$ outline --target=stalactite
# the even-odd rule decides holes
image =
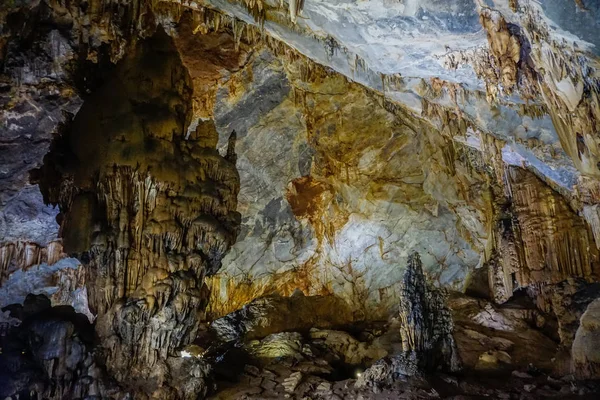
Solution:
[[[595,205],[584,205],[582,212],[583,216],[588,223],[592,231],[595,241],[597,249],[600,249],[600,208],[596,203]]]
[[[493,232],[493,255],[489,261],[490,285],[495,301],[501,304],[511,298],[515,289],[539,285],[552,285],[564,280],[578,277],[590,281],[597,280],[600,273],[600,262],[598,250],[594,240],[596,209],[584,204],[581,218],[573,211],[570,204],[559,194],[555,192],[532,173],[517,167],[509,167],[504,171],[504,176],[495,187],[495,220]]]
[[[521,285],[526,285],[537,282],[557,282],[571,276],[575,276],[590,279],[597,277],[600,270],[597,250],[593,243],[593,239],[583,219],[574,214],[564,199],[542,183],[533,174],[514,168],[510,170],[509,178],[511,182],[514,208],[520,231],[520,239],[522,243],[525,263],[517,278]]]
[[[72,165],[63,173],[65,177],[75,177],[66,188],[77,188],[66,192],[60,209],[64,216],[62,230],[64,235],[77,235],[84,244],[89,236],[90,248],[76,249],[85,254],[87,276],[86,281],[91,309],[98,315],[96,328],[102,344],[100,351],[109,375],[115,378],[126,392],[130,390],[140,397],[144,394],[159,399],[191,399],[209,390],[204,376],[190,377],[184,388],[176,385],[177,377],[166,383],[166,377],[179,374],[174,357],[196,337],[199,323],[198,314],[206,304],[208,294],[203,289],[205,275],[217,271],[223,257],[235,240],[241,218],[236,211],[239,177],[235,164],[235,133],[231,137],[226,156],[221,156],[216,148],[218,136],[213,122],[200,121],[194,132],[188,135],[186,126],[191,109],[191,79],[182,62],[171,38],[159,30],[152,38],[140,43],[134,52],[126,57],[106,84],[88,99],[75,119],[68,140],[71,149],[84,163]],[[99,108],[108,115],[115,110],[108,105],[114,101],[128,112],[124,123],[112,123],[120,118],[107,118],[98,122]],[[152,99],[152,107],[130,108],[139,99]],[[146,394],[131,386],[133,382],[140,382],[148,388]],[[101,144],[102,152],[89,151],[90,143]],[[152,79],[153,85],[138,85],[142,79]]]
[[[521,47],[518,38],[510,31],[506,22],[503,17],[499,12],[484,7],[480,13],[480,21],[487,33],[489,45],[496,69],[496,80],[502,84],[502,88],[506,94],[511,94],[517,83],[518,63],[520,59],[520,53]]]
[[[52,265],[66,256],[63,251],[61,240],[57,240],[49,243],[45,246],[41,246],[35,243],[24,241],[10,242],[0,245],[0,283],[11,273],[18,269],[25,270],[35,265],[45,263]]]
[[[290,17],[293,23],[295,24],[300,13],[301,13],[304,6],[304,0],[288,0],[289,2],[289,9]]]

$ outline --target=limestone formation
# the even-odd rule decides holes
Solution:
[[[42,247],[35,243],[18,241],[16,242],[6,242],[0,248],[0,282],[13,272],[17,270],[26,270],[33,266],[45,263],[51,266],[64,257],[63,248],[60,241],[56,241],[50,242],[46,247]]]
[[[210,136],[216,134],[210,124],[202,122],[185,142],[189,112],[190,87],[189,78],[168,36],[160,31],[118,65],[113,77],[86,103],[74,121],[68,139],[79,166],[63,165],[63,179],[71,184],[59,194],[65,244],[69,250],[87,254],[89,277],[87,285],[92,309],[98,315],[97,330],[102,342],[102,350],[109,373],[128,391],[137,390],[132,384],[147,388],[147,395],[162,398],[193,398],[208,389],[203,380],[206,370],[195,376],[189,385],[173,386],[163,379],[180,365],[173,359],[182,347],[194,340],[198,329],[199,315],[206,304],[207,293],[203,283],[204,276],[218,270],[223,255],[235,239],[239,217],[235,210],[239,182],[235,164],[219,155]],[[98,118],[99,108],[108,118]],[[234,153],[232,148],[227,158],[232,159]],[[95,143],[101,150],[89,146]]]
[[[460,361],[453,335],[454,326],[451,314],[446,302],[446,296],[443,290],[434,288],[426,279],[418,253],[413,253],[409,258],[409,262],[403,279],[399,311],[400,340],[401,346],[400,351],[376,362],[361,375],[356,383],[356,388],[372,388],[379,390],[384,387],[389,387],[399,380],[403,380],[429,372],[437,370],[456,371],[460,370]]]
[[[51,307],[49,298],[43,296],[36,297],[29,295],[23,307],[13,307],[10,312],[22,322],[3,334],[1,343],[2,349],[0,381],[4,383],[0,387],[0,395],[6,398],[82,398],[93,396],[101,398],[115,398],[119,393],[114,383],[107,379],[102,367],[97,364],[92,353],[94,337],[93,328],[85,316],[74,312],[73,308],[67,306]]]
[[[600,304],[600,300],[595,299],[587,308],[581,318],[579,327],[576,332],[572,350],[573,364],[573,373],[581,377],[588,378],[598,378],[600,371],[600,358],[598,352],[600,336],[599,334],[600,326],[600,321],[598,316]]]
[[[213,321],[210,327],[217,339],[226,342],[262,338],[270,334],[285,331],[307,331],[313,328],[327,328],[345,325],[353,321],[353,316],[344,301],[333,296],[306,296],[300,294],[290,297],[283,297],[275,295],[257,299],[238,310],[226,316]]]
[[[416,363],[416,367],[425,370],[445,369],[454,372],[460,368],[459,361],[453,336],[453,324],[451,315],[446,302],[445,294],[442,290],[434,288],[426,280],[418,253],[413,253],[410,257],[402,285],[402,295],[399,307],[400,335],[402,346],[403,355],[406,359]]]

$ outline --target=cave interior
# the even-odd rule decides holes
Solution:
[[[600,0],[2,0],[0,8],[0,399],[190,400],[195,399],[600,399],[600,30]]]

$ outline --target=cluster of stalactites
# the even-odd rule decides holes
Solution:
[[[242,3],[245,8],[255,21],[262,26],[267,18],[267,10],[268,6],[266,0],[238,0],[239,3]],[[290,19],[294,25],[295,24],[304,7],[304,0],[288,0],[288,6],[287,6]],[[284,0],[280,0],[279,9],[285,9],[286,5]]]
[[[541,100],[549,114],[559,137],[562,147],[582,174],[598,178],[600,174],[600,142],[597,135],[600,130],[600,102],[598,96],[600,81],[594,71],[594,64],[586,54],[578,49],[552,39],[548,25],[535,10],[535,6],[525,5],[519,9],[522,26],[508,24],[500,12],[484,7],[480,10],[480,21],[487,34],[489,50],[482,53],[488,56],[485,62],[474,62],[476,73],[485,80],[489,100],[496,101],[501,94],[509,94],[516,89],[522,97],[528,100]],[[454,57],[449,66],[456,66],[462,62]]]
[[[140,173],[129,167],[114,167],[100,177],[97,186],[98,208],[104,212],[104,227],[95,233],[92,241],[90,273],[95,275],[91,282],[90,299],[99,316],[97,326],[103,341],[109,370],[120,382],[131,379],[130,371],[148,367],[160,370],[171,357],[178,355],[177,350],[191,342],[195,338],[199,322],[197,313],[206,307],[208,295],[203,276],[219,267],[221,259],[235,240],[240,215],[235,211],[240,180],[235,167],[234,143],[230,143],[226,157],[220,157],[216,151],[196,151],[194,180],[184,172],[178,172],[176,164],[171,175],[165,171],[158,177]],[[149,379],[148,374],[138,374],[138,378]]]
[[[118,379],[126,378],[126,371],[133,366],[140,365],[151,367],[161,360],[165,360],[170,356],[178,355],[176,350],[189,343],[196,336],[198,324],[195,314],[201,307],[203,300],[202,283],[193,274],[182,272],[168,274],[161,270],[153,270],[144,278],[144,282],[130,298],[117,302],[101,319],[99,323],[104,328],[100,333],[106,340],[106,347],[109,365],[118,366],[115,370]]]
[[[0,245],[0,283],[5,279],[7,275],[16,270],[25,270],[35,265],[46,263],[50,265],[54,264],[65,256],[61,242],[59,240],[48,243],[45,247],[32,242],[24,241],[8,242]]]
[[[304,0],[289,0],[289,11],[292,22],[296,23],[297,18],[302,11],[304,7]]]
[[[509,269],[507,273],[513,276],[512,280],[523,286],[541,283],[555,283],[571,277],[579,277],[589,280],[597,279],[600,269],[597,250],[592,232],[586,224],[584,219],[575,214],[563,198],[548,187],[531,173],[517,169],[509,169],[509,175],[512,197],[512,208],[514,215],[509,224],[504,224],[505,231],[499,238],[499,251],[504,257],[504,267]]]
[[[102,209],[106,210],[106,222],[111,232],[98,232],[94,239],[91,254],[106,269],[101,286],[105,288],[103,299],[95,298],[96,307],[107,309],[118,299],[131,296],[137,291],[150,271],[163,271],[167,275],[179,271],[190,271],[197,279],[202,280],[207,266],[217,264],[234,241],[236,233],[237,215],[235,211],[236,181],[231,186],[225,185],[220,193],[203,195],[201,181],[189,196],[165,182],[157,182],[149,176],[144,176],[127,168],[117,168],[99,183],[98,197]],[[226,172],[214,172],[213,177],[227,177]]]
[[[429,370],[440,368],[448,370],[459,370],[459,362],[453,337],[453,323],[451,315],[446,303],[446,293],[441,289],[436,289],[427,281],[422,269],[422,265],[418,254],[414,253],[409,256],[407,268],[404,275],[400,296],[399,315],[401,324],[400,333],[403,349],[407,359],[415,360],[420,369]]]

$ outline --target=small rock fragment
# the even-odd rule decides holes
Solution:
[[[532,379],[532,376],[524,372],[523,372],[516,370],[512,372],[512,376],[523,379]]]
[[[296,388],[302,379],[302,373],[300,372],[295,372],[291,374],[290,375],[290,376],[286,378],[282,384],[284,387],[286,392],[289,393],[293,393]]]

